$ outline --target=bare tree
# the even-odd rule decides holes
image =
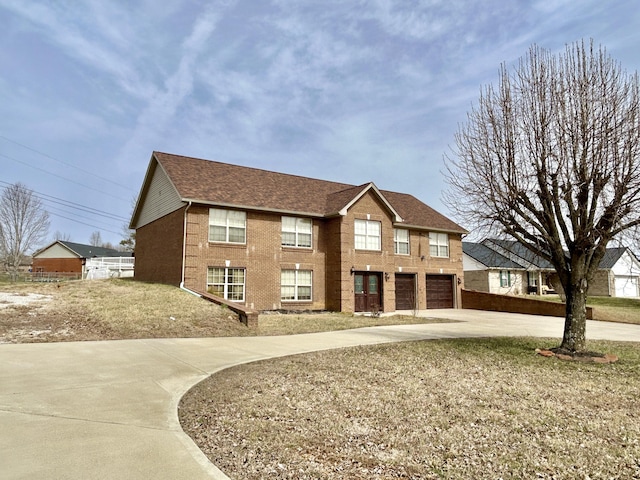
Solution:
[[[102,240],[100,231],[93,231],[89,238],[89,244],[92,246],[102,246]]]
[[[28,251],[34,248],[44,240],[48,233],[49,225],[49,217],[40,200],[27,187],[20,183],[6,187],[0,199],[0,253],[8,271],[14,278]]]
[[[553,263],[566,296],[566,318],[561,348],[573,352],[586,349],[586,302],[588,289],[609,242],[627,232],[634,231],[640,223],[640,101],[638,73],[629,74],[600,47],[580,42],[566,47],[564,53],[555,55],[534,45],[510,74],[505,64],[501,66],[498,87],[488,86],[483,89],[477,106],[472,108],[465,123],[458,128],[453,155],[445,155],[448,185],[447,200],[468,226],[509,236]]]
[[[119,243],[121,251],[128,252],[135,252],[136,234],[135,229],[131,229],[129,226],[129,222],[127,222],[122,228],[123,239]],[[137,196],[133,196],[131,202],[131,216],[133,216],[137,202]]]
[[[56,241],[71,241],[71,235],[67,233],[64,233],[60,231],[56,231],[53,236],[55,242]]]

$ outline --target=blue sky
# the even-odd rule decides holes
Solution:
[[[558,52],[568,43],[592,37],[629,71],[640,70],[640,11],[637,1],[557,0],[292,1],[288,0],[154,1],[70,1],[0,0],[0,188],[21,181],[41,196],[51,216],[51,237],[57,230],[79,243],[87,243],[92,232],[100,231],[103,240],[118,244],[145,174],[151,152],[155,150],[353,184],[373,181],[379,188],[410,193],[445,214],[449,214],[443,197],[443,156],[483,85],[496,82],[500,63],[514,64],[533,43]]]

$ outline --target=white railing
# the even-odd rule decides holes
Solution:
[[[84,268],[84,273],[83,278],[88,279],[96,279],[133,277],[135,262],[134,257],[98,257],[87,259]]]

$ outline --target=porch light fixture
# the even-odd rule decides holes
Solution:
[[[385,272],[384,275],[385,281],[388,281],[390,276],[388,272]]]
[[[355,272],[355,268],[353,265],[350,270],[350,275],[353,275]]]

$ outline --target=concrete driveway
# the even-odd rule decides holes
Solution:
[[[44,344],[0,345],[0,476],[4,479],[190,479],[227,478],[210,463],[180,427],[177,415],[178,400],[192,386],[216,371],[238,364],[274,357],[342,347],[424,339],[493,336],[529,336],[562,337],[563,319],[556,318],[464,310],[435,310],[420,313],[426,316],[453,319],[455,323],[378,327],[336,332],[279,337],[134,340]],[[629,341],[640,341],[640,326],[595,322],[588,322],[587,338]]]

